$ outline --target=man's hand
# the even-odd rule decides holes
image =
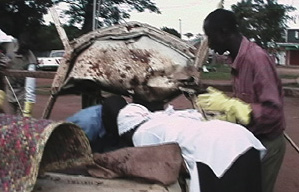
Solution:
[[[236,98],[231,98],[224,94],[223,92],[216,89],[212,87],[208,87],[207,89],[208,93],[198,95],[197,97],[196,104],[202,108],[203,110],[212,111],[216,111],[220,113],[223,113],[225,115],[220,115],[218,119],[224,120],[241,124],[246,125],[250,123],[250,115],[252,110],[249,104],[246,103]]]

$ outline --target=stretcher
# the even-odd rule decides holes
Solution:
[[[141,101],[152,103],[160,102],[165,104],[178,96],[182,94],[182,90],[201,87],[200,77],[201,67],[207,58],[208,52],[207,40],[202,40],[201,46],[198,48],[168,33],[144,23],[134,22],[129,22],[122,24],[96,30],[82,36],[70,42],[52,83],[51,94],[43,114],[43,118],[49,118],[57,97],[67,94],[76,94],[82,96],[82,103],[89,103],[82,108],[101,102],[102,92],[106,92],[126,96]],[[94,101],[85,101],[89,99]]]

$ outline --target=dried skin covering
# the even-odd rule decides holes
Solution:
[[[130,147],[124,148],[110,152],[99,154],[101,153],[95,153],[94,156],[95,165],[89,167],[88,171],[90,175],[94,177],[105,178],[115,178],[119,177],[144,179],[146,182],[150,182],[162,184],[165,186],[168,186],[178,181],[179,175],[181,169],[183,164],[183,158],[181,154],[181,149],[177,143],[168,143],[166,144],[156,145],[150,146],[134,147]]]
[[[136,22],[128,23],[94,31],[84,35],[72,42],[73,49],[68,53],[64,57],[53,82],[52,93],[56,94],[62,91],[66,92],[71,89],[81,89],[81,91],[86,91],[93,90],[97,87],[106,91],[126,95],[131,95],[141,100],[150,101],[158,101],[169,100],[178,95],[179,91],[178,87],[182,86],[182,82],[187,80],[191,77],[198,79],[199,74],[194,65],[196,47],[193,46],[163,31],[148,25]],[[93,82],[93,85],[89,90],[86,82],[83,86],[82,81],[87,82]]]
[[[1,161],[0,166],[0,175],[1,179],[0,186],[0,191],[22,191],[26,192],[32,190],[34,186],[39,172],[69,168],[78,165],[78,166],[91,163],[91,151],[89,143],[83,131],[78,127],[70,123],[62,122],[54,122],[50,120],[40,120],[18,116],[0,114],[0,157]]]

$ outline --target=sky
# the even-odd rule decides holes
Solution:
[[[195,35],[201,33],[199,34],[203,34],[203,30],[202,27],[204,18],[212,11],[217,8],[217,6],[220,1],[218,0],[152,0],[160,10],[163,14],[149,13],[132,13],[130,20],[135,21],[144,22],[159,28],[164,27],[173,28],[182,33],[182,34],[191,33]],[[296,16],[297,20],[297,23],[292,22],[288,23],[291,28],[299,28],[299,0],[278,0],[278,3],[283,4],[291,5],[297,8],[296,12],[291,13],[292,16]],[[236,4],[239,0],[224,0],[224,9],[231,9],[231,4]]]
[[[199,34],[204,34],[202,27],[204,18],[212,11],[217,8],[217,6],[220,0],[152,0],[160,10],[162,13],[160,14],[145,12],[140,13],[136,12],[131,12],[131,17],[128,21],[138,21],[144,23],[146,23],[158,28],[166,27],[175,29],[182,34],[191,33],[194,35]],[[299,28],[299,0],[278,0],[278,3],[282,4],[291,5],[298,9],[289,15],[296,17],[296,23],[292,22],[288,23],[290,28]],[[231,9],[231,5],[234,4],[242,0],[224,0],[224,9]],[[44,20],[51,20],[51,16],[49,14]],[[62,8],[56,7],[57,13],[58,11]],[[63,23],[63,20],[60,21]]]

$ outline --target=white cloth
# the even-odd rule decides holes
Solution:
[[[35,92],[36,88],[36,79],[32,77],[26,77],[25,82],[25,101],[27,102],[31,102],[35,103],[36,101],[36,96]],[[37,70],[35,68],[35,64],[29,64],[28,69],[28,71],[33,71]]]
[[[8,35],[5,33],[0,29],[0,43],[12,42],[14,39],[15,38],[10,35]]]
[[[183,157],[191,176],[190,185],[190,192],[200,192],[196,162],[201,162],[209,166],[213,171],[217,177],[221,177],[230,167],[237,158],[253,147],[261,152],[261,159],[264,155],[266,150],[264,146],[246,128],[240,125],[218,120],[203,121],[200,113],[194,110],[186,110],[169,112],[169,110],[152,113],[145,108],[139,107],[134,108],[136,104],[133,105],[129,104],[120,111],[118,118],[121,122],[125,122],[121,119],[129,117],[125,115],[128,111],[133,116],[132,110],[139,119],[143,118],[140,114],[149,114],[145,117],[149,120],[139,126],[133,136],[133,142],[134,146],[140,146],[153,145],[177,142],[181,148]]]
[[[144,106],[132,103],[127,106],[125,111],[123,114],[121,109],[120,111],[121,115],[117,117],[119,118],[117,120],[118,124],[118,129],[119,135],[121,135],[128,131],[129,131],[142,122],[149,119],[150,111],[147,110]]]

